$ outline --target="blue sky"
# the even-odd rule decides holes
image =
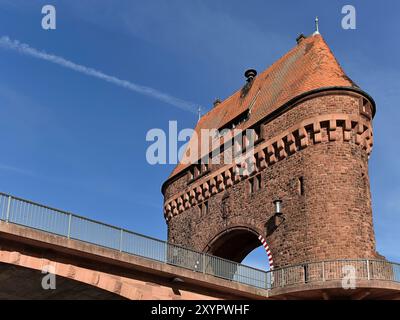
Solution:
[[[42,1],[0,0],[0,36],[7,36],[36,48],[133,83],[150,87],[208,110],[215,98],[225,98],[243,84],[243,71],[250,67],[263,70],[294,46],[298,33],[311,34],[314,29],[314,16],[319,15],[321,32],[348,75],[377,101],[377,114],[374,121],[375,145],[370,164],[370,172],[377,246],[379,252],[391,260],[400,261],[398,246],[400,242],[400,184],[399,150],[396,145],[400,112],[398,106],[400,65],[399,22],[400,3],[395,0],[382,3],[367,1],[219,1],[104,1],[96,0]],[[0,190],[166,240],[166,225],[162,216],[162,196],[159,188],[174,166],[151,166],[146,162],[145,151],[149,144],[145,140],[146,132],[152,128],[168,129],[168,120],[177,120],[180,129],[193,127],[197,119],[195,114],[161,101],[96,78],[38,59],[0,48]],[[46,31],[41,28],[41,9],[44,4],[54,4],[57,10],[57,30]],[[353,4],[357,11],[357,30],[341,29],[341,7],[346,4]],[[244,261],[260,268],[267,264],[266,254],[259,249]]]

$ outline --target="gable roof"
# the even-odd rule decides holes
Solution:
[[[281,58],[260,74],[254,78],[250,89],[244,97],[242,93],[242,89],[240,89],[202,116],[196,126],[195,131],[200,138],[200,129],[219,129],[251,108],[247,121],[240,124],[237,128],[244,129],[249,128],[293,99],[307,92],[323,88],[341,87],[358,89],[357,85],[346,75],[321,35],[317,34],[304,39]],[[179,163],[172,172],[168,180],[180,173],[190,165]],[[192,141],[188,145],[190,149]]]

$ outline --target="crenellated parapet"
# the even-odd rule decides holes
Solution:
[[[369,157],[373,147],[373,132],[371,122],[359,115],[339,114],[339,113],[313,117],[300,122],[300,123],[289,128],[274,138],[259,143],[252,149],[234,159],[233,163],[225,166],[190,184],[182,191],[165,200],[164,209],[164,215],[167,222],[177,215],[209,198],[213,195],[223,192],[250,176],[259,172],[281,161],[306,148],[322,143],[333,143],[337,142],[352,143],[361,147]]]

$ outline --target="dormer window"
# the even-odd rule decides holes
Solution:
[[[254,145],[261,141],[262,139],[262,137],[261,126],[259,125],[251,129],[252,131],[253,136],[254,134],[253,138],[253,141]]]
[[[252,194],[261,189],[262,185],[261,184],[261,175],[259,174],[255,176],[248,179],[249,189],[249,193]]]
[[[236,117],[236,118],[227,123],[221,127],[219,128],[219,132],[223,134],[224,130],[231,130],[236,128],[237,126],[246,121],[249,119],[249,110],[247,109]]]
[[[372,118],[372,110],[371,103],[367,99],[363,97],[364,98],[360,98],[360,114],[365,116],[370,119]]]
[[[262,137],[261,125],[260,125],[254,128],[256,136],[256,137],[255,141],[258,141],[263,138]]]

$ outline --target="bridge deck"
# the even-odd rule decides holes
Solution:
[[[346,275],[345,269],[354,271],[353,277],[358,289],[369,288],[367,296],[396,296],[400,288],[400,265],[381,260],[342,260],[314,262],[268,271],[264,271],[213,256],[170,244],[166,242],[69,213],[8,195],[0,193],[0,236],[2,240],[2,262],[13,263],[10,254],[15,253],[38,258],[61,262],[65,260],[71,265],[81,262],[93,271],[99,270],[99,263],[112,269],[111,274],[120,274],[114,270],[120,270],[124,275],[127,270],[133,270],[147,282],[158,282],[164,286],[185,288],[191,292],[195,291],[205,293],[210,297],[223,298],[273,298],[323,297],[341,296],[363,296],[364,291],[343,291],[343,280]]]

